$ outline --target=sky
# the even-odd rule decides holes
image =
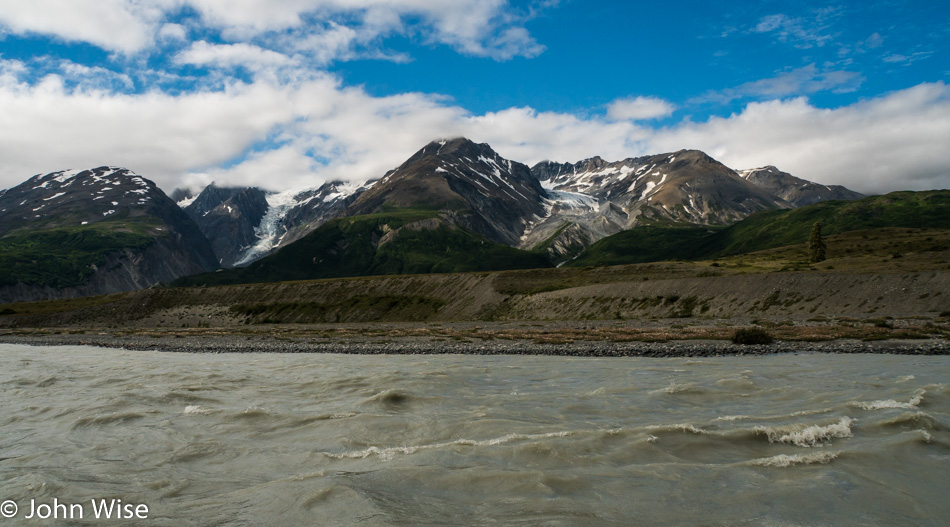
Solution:
[[[9,188],[40,172],[111,165],[124,166],[158,183],[167,193],[178,187],[253,185],[276,191],[316,186],[328,180],[362,181],[383,176],[433,139],[462,136],[491,145],[501,156],[531,165],[543,160],[574,162],[594,156],[612,160],[698,148],[736,170],[770,165],[822,184],[841,184],[863,193],[950,188],[950,3],[930,0],[817,2],[798,0],[769,1],[441,0],[0,0],[0,188]]]

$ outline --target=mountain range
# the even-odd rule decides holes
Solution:
[[[316,188],[268,195],[269,211],[256,226],[247,221],[256,217],[217,197],[214,203],[225,207],[213,214],[199,207],[200,199],[180,201],[215,246],[223,267],[244,266],[297,240],[333,218],[360,215],[400,208],[423,208],[455,212],[453,222],[501,244],[528,250],[542,245],[556,264],[569,259],[597,240],[640,225],[726,225],[768,208],[788,208],[835,199],[855,200],[863,195],[839,186],[828,187],[803,180],[774,168],[734,171],[700,151],[688,150],[611,162],[596,157],[573,163],[541,162],[532,167],[500,157],[490,146],[459,138],[432,142],[380,179],[354,184],[330,182]],[[256,231],[256,243],[238,243],[231,232],[247,232],[250,227]],[[222,220],[240,224],[225,230],[215,226]],[[221,196],[221,190],[212,185],[201,192]],[[217,241],[223,231],[226,240]]]
[[[843,187],[814,184],[771,167],[736,172],[700,151],[688,150],[609,162],[597,157],[573,163],[541,162],[532,167],[502,157],[488,145],[457,138],[431,142],[382,178],[357,183],[333,181],[310,188],[274,193],[257,188],[225,188],[212,184],[194,195],[177,189],[173,200],[148,180],[124,168],[110,167],[37,175],[18,186],[0,192],[0,302],[86,295],[146,287],[194,274],[234,267],[248,279],[290,279],[369,274],[471,270],[565,264],[599,240],[637,227],[726,226],[768,209],[787,209],[830,200],[854,200],[863,196]],[[295,246],[293,272],[285,275],[271,257],[276,251]],[[39,261],[63,262],[46,269]]]

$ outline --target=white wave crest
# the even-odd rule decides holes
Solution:
[[[855,421],[849,417],[843,417],[836,423],[825,425],[813,425],[795,429],[763,427],[756,427],[755,432],[766,434],[770,443],[785,443],[803,447],[823,446],[832,439],[854,437],[850,425]]]
[[[801,416],[807,416],[819,414],[832,412],[834,410],[831,408],[822,408],[824,409],[806,410],[799,411],[789,414],[794,417]]]
[[[883,400],[867,402],[857,402],[851,403],[851,405],[866,410],[899,409],[910,409],[918,407],[921,403],[926,392],[925,390],[918,390],[910,400],[905,403],[892,400]]]
[[[420,451],[445,448],[456,446],[469,446],[474,447],[493,446],[514,441],[543,439],[569,436],[574,432],[564,431],[540,434],[519,434],[515,433],[500,437],[486,440],[459,439],[447,442],[424,445],[380,448],[375,446],[362,450],[337,454],[323,453],[326,457],[337,459],[362,459],[373,456],[377,456],[383,461],[390,461],[398,454],[410,455]]]
[[[721,416],[716,418],[715,421],[734,421],[741,420],[752,419],[752,417],[747,415],[731,415],[729,416]]]
[[[901,383],[906,382],[917,379],[914,375],[904,375],[906,376],[901,376],[897,378],[896,382]]]
[[[782,454],[770,457],[755,459],[748,463],[754,465],[770,467],[778,467],[782,468],[796,465],[820,463],[818,464],[825,464],[837,458],[839,454],[836,452],[814,452],[816,453],[790,455]]]
[[[212,410],[203,408],[198,405],[187,405],[184,410],[183,413],[187,415],[206,415],[212,413]]]
[[[671,381],[670,385],[664,388],[652,391],[653,394],[659,394],[663,393],[672,394],[684,393],[702,391],[696,383],[686,382],[688,383],[677,384]]]
[[[696,434],[707,434],[708,432],[689,423],[679,423],[679,424],[647,426],[647,430],[658,431],[662,432],[665,431],[677,431],[688,432]]]

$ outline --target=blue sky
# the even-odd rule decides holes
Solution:
[[[12,186],[38,172],[111,164],[124,165],[158,182],[165,189],[209,183],[258,185],[275,190],[316,185],[328,179],[363,180],[378,177],[434,138],[461,135],[490,144],[504,156],[530,164],[545,159],[573,161],[596,155],[613,159],[698,147],[736,169],[772,164],[808,180],[844,184],[864,192],[950,187],[950,55],[950,5],[941,2],[673,1],[659,3],[562,0],[461,0],[442,2],[412,0],[33,0],[0,2],[0,140],[0,188]]]

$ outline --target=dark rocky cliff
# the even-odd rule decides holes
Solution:
[[[257,187],[224,188],[218,187],[212,183],[203,190],[184,210],[196,224],[209,241],[220,265],[224,267],[231,267],[242,258],[245,252],[257,242],[256,230],[269,207],[265,193]]]

